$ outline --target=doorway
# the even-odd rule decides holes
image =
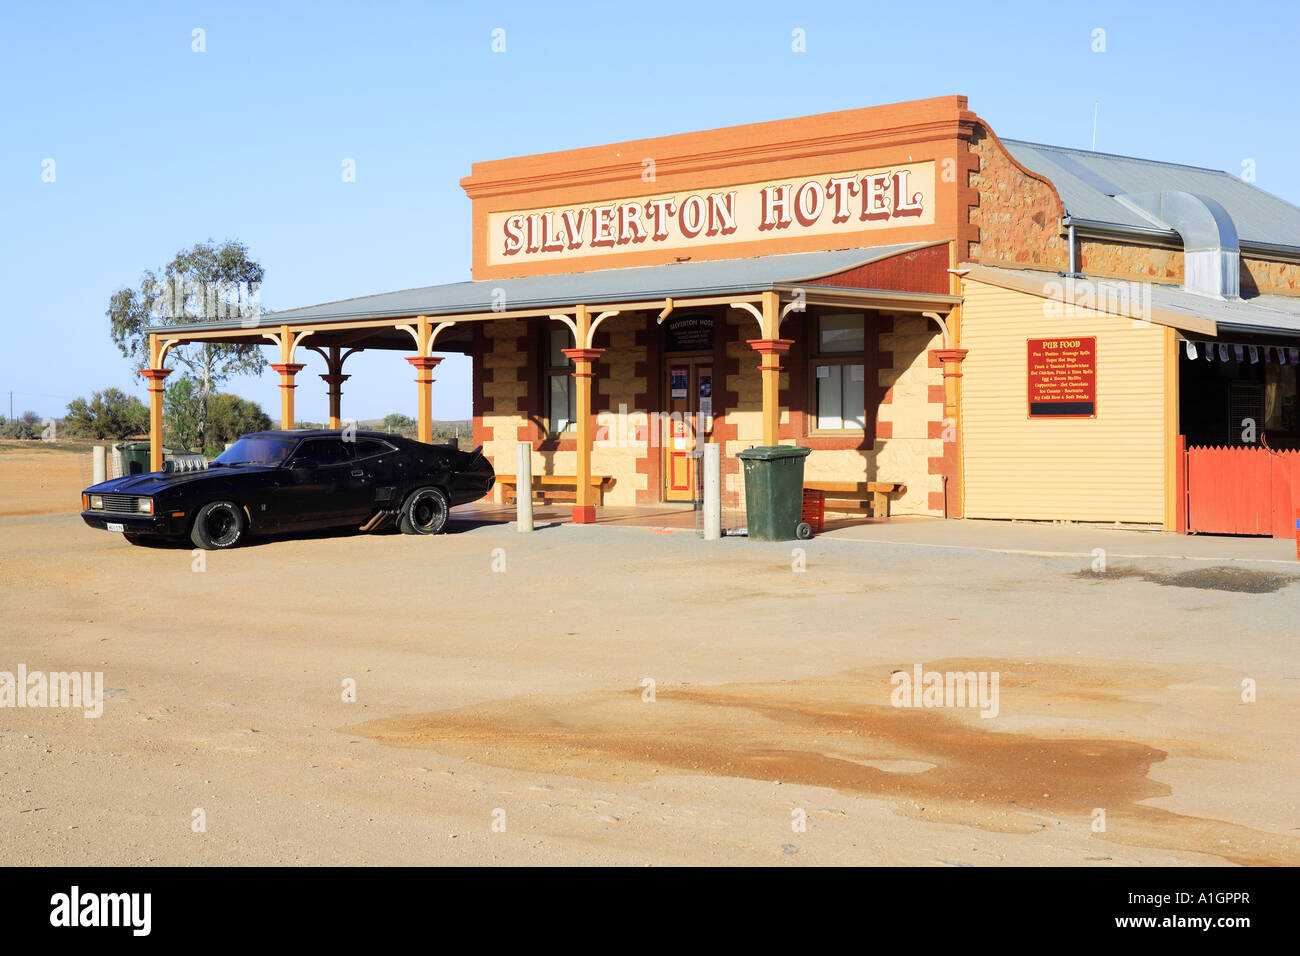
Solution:
[[[701,483],[699,468],[700,446],[708,440],[713,428],[712,353],[687,354],[673,353],[665,357],[665,394],[668,399],[667,405],[668,419],[663,438],[663,501],[668,502],[699,502]]]

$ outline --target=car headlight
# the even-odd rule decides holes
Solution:
[[[153,502],[151,498],[146,498],[142,497],[137,500],[138,508],[139,513],[153,515]]]
[[[91,510],[103,510],[103,500],[102,496],[96,495],[91,495],[89,501],[89,506]]]

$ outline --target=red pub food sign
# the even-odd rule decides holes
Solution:
[[[1059,337],[1028,340],[1028,417],[1096,417],[1096,337]]]

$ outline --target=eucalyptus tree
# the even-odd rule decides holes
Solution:
[[[114,342],[138,370],[150,366],[149,327],[234,321],[253,327],[261,313],[260,292],[264,268],[249,256],[248,248],[236,239],[217,244],[210,240],[179,252],[160,270],[146,270],[137,288],[122,288],[113,294],[107,313]],[[262,373],[268,362],[258,346],[206,342],[175,346],[168,356],[195,381],[194,405],[197,418],[196,427],[200,442],[206,431],[209,401],[218,388],[237,375]]]

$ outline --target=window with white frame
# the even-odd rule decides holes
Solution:
[[[818,317],[816,321],[816,336],[812,345],[813,357],[810,363],[810,406],[813,411],[812,429],[816,431],[841,431],[862,432],[865,427],[865,368],[863,360],[865,345],[865,319],[862,313],[833,313]]]
[[[572,332],[565,326],[554,326],[549,329],[548,347],[546,357],[545,377],[547,385],[548,407],[547,412],[548,432],[553,435],[559,435],[573,430],[576,414],[574,380],[572,376],[573,363],[562,351],[572,346]]]

